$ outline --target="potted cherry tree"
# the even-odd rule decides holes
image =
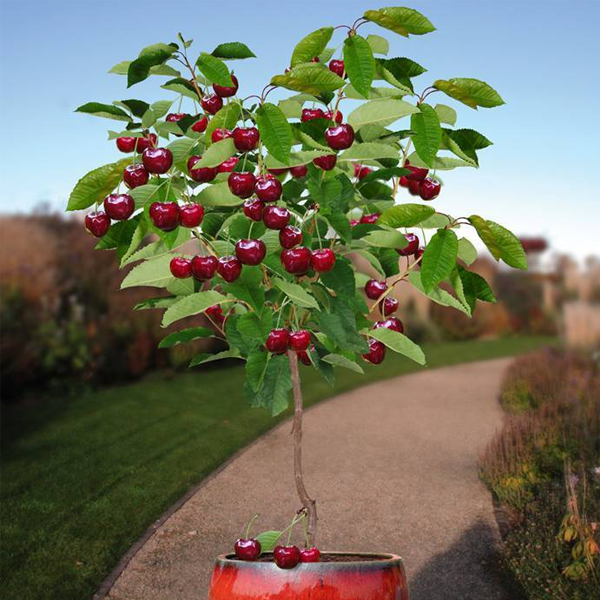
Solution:
[[[163,288],[165,292],[138,305],[136,309],[162,309],[165,328],[193,315],[203,315],[211,325],[186,327],[163,338],[162,348],[213,336],[227,343],[229,348],[216,354],[200,353],[190,366],[227,358],[245,360],[244,398],[253,405],[280,414],[294,397],[294,466],[299,508],[285,531],[271,531],[237,540],[234,553],[217,559],[210,592],[212,599],[299,598],[391,599],[408,597],[401,560],[396,555],[345,555],[318,551],[316,502],[307,492],[302,471],[302,429],[303,407],[299,363],[315,369],[333,385],[335,367],[362,372],[361,360],[377,365],[391,350],[424,365],[423,351],[405,334],[394,292],[400,286],[412,286],[435,302],[471,315],[478,301],[496,301],[486,281],[470,269],[477,251],[460,230],[472,226],[494,258],[518,269],[526,269],[526,257],[517,238],[501,225],[477,215],[449,215],[439,173],[459,167],[478,167],[478,152],[492,143],[475,130],[455,128],[457,114],[451,106],[430,101],[445,96],[473,109],[497,107],[504,101],[490,85],[470,77],[438,80],[425,87],[415,81],[426,69],[406,57],[388,57],[388,40],[367,30],[374,25],[405,37],[435,31],[427,17],[410,8],[393,7],[367,11],[351,25],[326,26],[305,36],[294,48],[289,65],[260,92],[249,90],[234,75],[234,61],[256,57],[244,43],[227,41],[209,53],[191,54],[192,41],[178,35],[178,42],[145,47],[136,59],[118,64],[110,72],[126,76],[128,88],[150,77],[167,77],[160,89],[176,96],[150,103],[137,99],[85,104],[76,110],[118,121],[122,126],[108,134],[125,157],[91,171],[78,182],[69,199],[68,210],[88,210],[84,224],[102,249],[115,249],[121,267],[133,265],[121,285]],[[356,270],[357,256],[379,274],[373,279]],[[334,34],[340,38],[336,51],[329,46]],[[291,541],[303,538],[302,549]]]

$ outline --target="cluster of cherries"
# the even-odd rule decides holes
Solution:
[[[295,567],[300,563],[314,563],[320,561],[320,551],[315,547],[301,549],[294,545],[276,545],[273,551],[273,559],[278,567],[284,569],[290,569]],[[245,539],[241,538],[236,541],[234,548],[236,556],[241,560],[248,561],[256,561],[260,556],[262,552],[262,548],[259,541],[253,538]]]
[[[411,195],[418,196],[427,201],[435,199],[439,194],[441,190],[441,184],[436,180],[428,177],[428,169],[412,166],[407,160],[404,167],[412,172],[410,174],[400,178],[400,186],[407,188]]]

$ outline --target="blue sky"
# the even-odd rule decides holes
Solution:
[[[430,70],[416,81],[424,87],[434,79],[465,76],[482,79],[494,86],[508,103],[503,107],[477,112],[458,104],[459,126],[476,128],[495,143],[480,154],[480,170],[459,170],[443,175],[446,186],[435,205],[456,215],[477,212],[523,234],[548,235],[554,248],[563,251],[579,249],[580,254],[600,253],[600,195],[596,178],[600,157],[599,74],[600,38],[597,29],[600,18],[600,2],[570,1],[450,1],[399,3],[421,10],[439,31],[407,40],[390,32],[391,56],[409,56]],[[106,102],[133,97],[152,101],[171,96],[152,81],[126,91],[124,78],[106,73],[115,63],[136,57],[141,48],[152,43],[174,41],[178,30],[195,39],[194,49],[210,51],[221,41],[245,41],[259,58],[234,65],[244,93],[256,92],[287,65],[294,43],[308,32],[325,25],[351,24],[366,9],[395,4],[388,1],[249,1],[205,2],[134,0],[127,1],[49,0],[39,2],[0,0],[0,90],[3,142],[1,149],[1,212],[27,212],[44,200],[57,209],[63,207],[73,184],[88,170],[118,158],[114,144],[106,141],[106,129],[119,129],[118,123],[74,113],[72,109],[90,100]],[[375,25],[364,27],[362,33],[382,33]]]

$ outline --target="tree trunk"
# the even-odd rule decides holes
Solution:
[[[316,501],[310,498],[304,484],[302,468],[302,445],[303,401],[298,364],[298,359],[295,351],[290,350],[288,353],[293,389],[294,403],[294,419],[292,432],[294,436],[294,471],[297,493],[304,508],[307,512],[307,535],[309,545],[314,546],[316,537],[317,521]]]

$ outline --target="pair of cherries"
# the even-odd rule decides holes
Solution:
[[[277,328],[272,330],[268,334],[265,345],[268,351],[275,354],[283,354],[289,349],[299,352],[306,352],[311,342],[311,336],[309,331],[303,330],[290,331],[285,328]]]
[[[433,200],[438,196],[441,190],[441,185],[438,181],[428,177],[428,169],[410,165],[408,162],[403,167],[409,170],[412,174],[400,177],[400,186],[407,188],[410,194],[415,196],[419,196],[424,200]]]
[[[252,194],[256,194],[259,201],[266,202],[274,202],[280,199],[283,191],[282,183],[274,175],[270,174],[257,177],[251,172],[232,172],[228,178],[228,186],[231,192],[236,196],[243,199],[249,198]]]

